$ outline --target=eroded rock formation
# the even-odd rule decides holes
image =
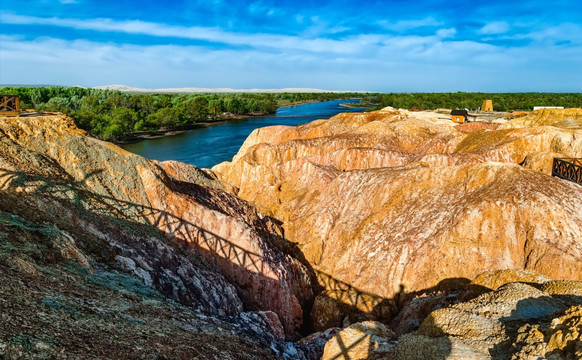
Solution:
[[[104,331],[111,334],[111,342],[87,342],[93,346],[71,353],[112,357],[111,345],[123,355],[154,356],[166,352],[174,357],[241,358],[334,358],[338,354],[352,358],[453,358],[566,356],[580,352],[580,302],[582,270],[582,191],[579,185],[549,176],[552,158],[559,156],[582,157],[582,110],[543,111],[503,124],[476,123],[453,126],[447,116],[386,109],[366,114],[345,114],[297,127],[279,126],[259,129],[252,133],[232,162],[220,164],[210,171],[179,163],[150,161],[88,136],[62,115],[0,119],[0,306],[9,309],[7,326],[0,330],[0,355],[18,358],[31,349],[51,355],[87,343],[82,339]],[[295,344],[285,341],[297,337],[304,311],[310,311],[313,334]],[[51,344],[51,336],[39,333],[45,325],[62,338],[68,328],[80,329],[67,344]],[[26,314],[26,333],[16,334],[22,314]],[[148,332],[151,324],[157,324],[158,332]],[[5,299],[20,306],[9,308]],[[124,344],[139,344],[136,351]]]
[[[430,296],[422,295],[413,299],[407,303],[399,316],[414,318],[424,311],[424,305],[431,304],[433,308],[416,331],[405,331],[404,335],[395,334],[383,324],[372,321],[358,322],[347,327],[329,340],[325,347],[324,359],[348,358],[353,359],[503,359],[578,359],[582,353],[582,312],[582,281],[551,280],[533,271],[514,269],[499,270],[481,274],[473,283],[468,283],[461,292],[434,292]],[[467,296],[473,297],[469,300],[461,300]]]
[[[559,279],[580,279],[582,275],[582,192],[579,185],[547,176],[554,156],[582,157],[582,109],[546,110],[498,126],[494,124],[453,126],[448,117],[432,113],[417,114],[388,108],[380,111],[360,114],[341,114],[326,121],[317,121],[297,127],[278,126],[260,129],[252,133],[232,161],[215,166],[213,170],[220,179],[233,185],[237,195],[255,205],[261,211],[282,220],[287,239],[297,243],[316,271],[335,280],[323,283],[325,290],[314,305],[314,325],[317,331],[329,326],[341,326],[347,312],[340,310],[342,303],[368,314],[376,311],[393,317],[398,300],[404,295],[435,288],[444,280],[461,284],[488,270],[517,268],[534,270],[546,276]],[[381,304],[387,300],[388,312]]]
[[[211,315],[237,315],[244,311],[270,311],[282,325],[288,339],[296,337],[303,320],[302,307],[312,301],[312,288],[307,268],[289,254],[279,225],[256,210],[246,202],[226,192],[229,188],[198,168],[173,162],[157,163],[127,152],[111,144],[94,139],[75,127],[72,119],[62,115],[0,118],[0,189],[4,198],[2,210],[31,221],[36,209],[40,221],[58,224],[67,232],[74,232],[77,239],[85,237],[94,240],[82,242],[85,247],[95,246],[90,256],[94,262],[97,255],[107,253],[107,263],[140,279],[144,284],[181,303]],[[70,258],[75,258],[74,246],[62,249]],[[77,262],[90,271],[90,264],[79,256]],[[266,325],[275,323],[268,315]]]
[[[581,311],[582,299],[575,290],[582,286],[580,282],[553,281],[553,286],[562,288],[562,291],[551,293],[524,283],[515,282],[501,286],[498,290],[484,294],[470,301],[432,312],[424,321],[418,331],[403,336],[395,350],[390,355],[389,359],[422,359],[426,357],[456,359],[466,358],[481,359],[526,359],[537,358],[570,359],[579,358],[582,354],[582,315]]]
[[[396,345],[396,336],[390,329],[381,323],[372,321],[367,321],[353,324],[340,332],[328,341],[325,347],[322,360],[329,360],[345,358],[356,360],[365,360],[376,357],[377,358],[385,356],[393,351]]]

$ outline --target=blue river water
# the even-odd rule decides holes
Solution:
[[[257,128],[274,125],[285,125],[294,126],[318,119],[326,119],[348,109],[339,103],[356,102],[360,100],[353,99],[351,100],[343,100],[319,102],[278,109],[275,115],[260,117],[254,117],[241,120],[236,120],[203,128],[191,130],[177,135],[147,140],[131,144],[126,144],[122,146],[126,150],[151,159],[163,161],[168,160],[174,160],[195,165],[199,167],[209,168],[223,161],[230,161],[237,152],[250,133]]]

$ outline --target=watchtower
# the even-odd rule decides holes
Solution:
[[[19,97],[16,95],[0,95],[0,116],[20,116],[20,108]]]
[[[493,110],[492,100],[483,100],[483,105],[482,103],[481,111],[483,111],[492,112]]]

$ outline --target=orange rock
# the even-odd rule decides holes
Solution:
[[[40,117],[0,118],[0,177],[3,189],[35,193],[66,199],[70,197],[83,206],[90,206],[93,213],[116,217],[155,227],[168,239],[201,256],[235,286],[247,310],[270,310],[277,314],[288,336],[295,336],[302,323],[302,306],[312,300],[312,291],[307,269],[296,259],[282,251],[281,240],[282,229],[275,222],[259,213],[246,202],[224,191],[225,186],[211,176],[189,165],[174,163],[156,163],[123,150],[115,145],[89,137],[82,131],[76,128],[72,119],[62,115]],[[58,188],[44,182],[32,182],[31,176],[62,180],[64,187]],[[23,182],[22,171],[27,173]]]
[[[544,112],[544,121],[523,123],[524,118],[511,121],[496,129],[474,129],[470,132],[460,131],[436,115],[432,116],[387,109],[381,111],[361,114],[341,114],[326,121],[320,121],[294,128],[281,126],[255,130],[232,161],[212,168],[219,178],[238,189],[238,196],[253,203],[259,210],[283,221],[286,237],[299,245],[306,258],[316,270],[328,274],[340,282],[383,299],[391,299],[401,294],[433,288],[442,280],[460,278],[471,280],[485,271],[514,268],[533,270],[551,278],[582,279],[582,191],[579,185],[551,177],[535,170],[548,168],[545,159],[540,167],[532,160],[526,169],[519,164],[540,154],[558,153],[574,157],[582,157],[582,128],[569,126],[582,116],[582,110],[568,110],[567,115],[556,114],[560,121],[551,121],[552,112]]]
[[[506,269],[504,270],[488,271],[476,277],[472,282],[473,285],[482,286],[496,291],[499,287],[512,282],[519,282],[541,284],[551,280],[550,279],[534,271],[530,270]]]

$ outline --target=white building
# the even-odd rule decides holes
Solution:
[[[562,106],[534,106],[533,110],[546,109],[564,109],[564,107]]]

